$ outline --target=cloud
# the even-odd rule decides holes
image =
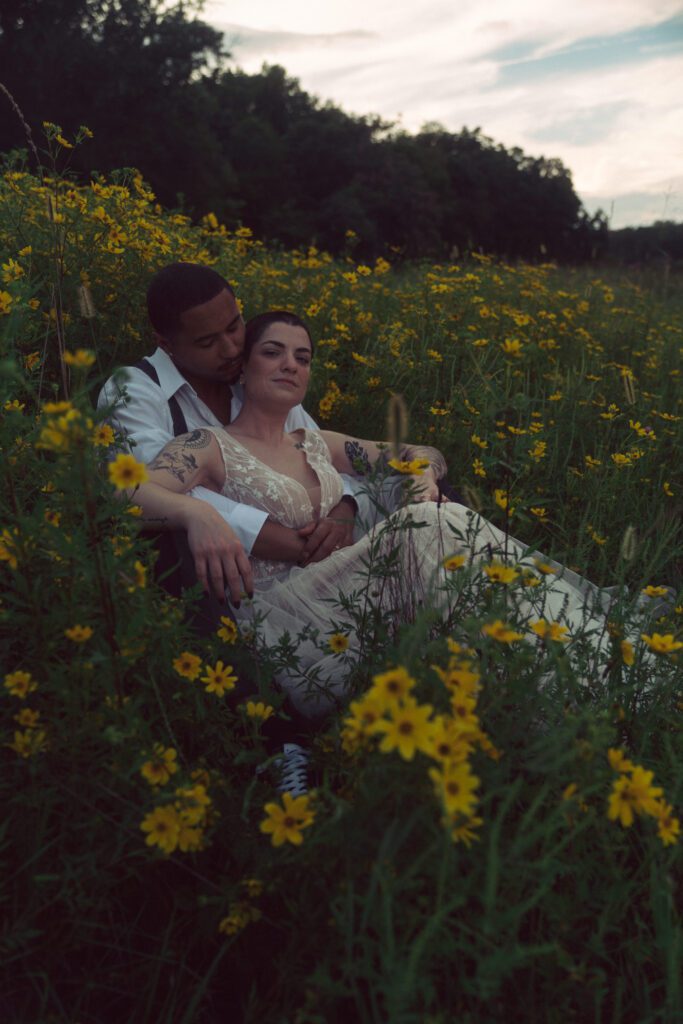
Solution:
[[[224,12],[231,12],[228,39],[236,63],[248,72],[258,72],[263,62],[280,63],[306,90],[357,115],[377,114],[414,132],[425,122],[439,121],[450,131],[476,127],[508,148],[518,146],[533,156],[559,157],[572,172],[576,191],[601,205],[628,194],[631,198],[615,204],[615,219],[624,210],[635,211],[638,202],[651,214],[672,182],[676,191],[683,173],[683,139],[680,130],[679,98],[683,93],[683,5],[677,0],[574,0],[561,6],[538,0],[457,0],[425,0],[418,10],[406,0],[331,0],[312,9],[306,0],[289,0],[286,9],[270,0],[225,0]],[[208,16],[219,7],[216,0],[204,12]]]
[[[680,179],[678,191],[673,189],[671,183],[663,182],[660,192],[624,192],[618,195],[584,194],[583,200],[587,210],[593,215],[599,209],[608,216],[611,226],[616,229],[620,227],[646,225],[658,220],[683,221],[683,179]]]
[[[345,48],[361,41],[368,41],[374,38],[373,33],[361,30],[329,33],[300,33],[275,30],[262,30],[239,25],[221,23],[214,26],[223,32],[227,48],[236,55],[239,61],[248,60],[254,57],[262,61],[264,52],[271,55],[295,53],[311,47],[326,48]]]

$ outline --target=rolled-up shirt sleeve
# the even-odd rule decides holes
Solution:
[[[174,439],[172,417],[167,402],[160,398],[159,387],[142,372],[121,370],[103,386],[98,399],[98,409],[109,409],[108,420],[139,461],[149,464],[167,443]],[[251,553],[253,545],[268,516],[266,512],[235,501],[204,487],[197,487],[188,492],[194,498],[208,502],[215,508],[237,535],[247,553]]]

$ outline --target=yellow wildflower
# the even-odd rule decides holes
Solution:
[[[238,637],[239,633],[235,622],[229,616],[220,616],[221,627],[217,631],[217,636],[226,643],[234,644]]]
[[[618,748],[608,748],[608,761],[613,770],[624,773],[633,771],[634,765],[629,759],[625,758],[622,750]]]
[[[470,816],[452,826],[451,831],[451,837],[454,842],[463,842],[468,849],[473,841],[478,841],[480,837],[476,834],[476,830],[483,824],[483,818],[476,816]]]
[[[628,640],[622,640],[620,645],[622,658],[623,662],[626,666],[630,666],[634,664],[635,657],[633,645]]]
[[[650,636],[646,634],[641,634],[641,637],[648,647],[656,653],[665,654],[670,654],[683,648],[683,642],[676,641],[673,634],[660,634],[655,632]]]
[[[37,728],[40,712],[29,708],[22,708],[17,714],[13,716],[15,721],[21,726],[28,729]]]
[[[110,482],[119,490],[130,487],[136,487],[148,480],[148,474],[145,465],[137,461],[134,456],[126,453],[120,453],[115,460],[109,463],[108,469]]]
[[[70,366],[76,368],[88,368],[94,364],[95,360],[95,354],[90,350],[81,348],[73,352],[65,351],[63,357],[65,363]]]
[[[509,644],[514,642],[523,638],[523,634],[517,633],[499,619],[491,623],[485,624],[482,628],[482,632],[486,635],[499,642]]]
[[[114,432],[109,424],[103,423],[95,427],[92,434],[92,441],[95,446],[101,446],[106,447],[112,444],[115,437]]]
[[[211,799],[207,792],[206,787],[203,783],[197,783],[193,786],[180,788],[175,791],[176,800],[175,806],[183,823],[192,826],[200,825],[205,823],[208,811],[211,806]]]
[[[18,531],[15,527],[11,533],[7,528],[3,528],[0,538],[0,561],[6,561],[12,569],[16,570],[18,566],[17,549]]]
[[[5,675],[4,682],[5,687],[11,695],[24,700],[29,693],[36,690],[38,684],[32,677],[30,672],[19,670],[13,672]]]
[[[181,821],[173,804],[156,808],[147,814],[141,823],[140,828],[148,834],[145,841],[148,846],[158,846],[166,855],[171,853],[177,848],[181,827]]]
[[[349,647],[349,637],[340,633],[335,633],[330,636],[328,643],[331,650],[335,653],[342,653]]]
[[[518,339],[505,339],[501,344],[501,348],[504,354],[517,358],[521,356],[523,348],[521,341]]]
[[[667,596],[668,590],[665,586],[648,585],[647,587],[643,588],[641,592],[648,597],[654,597]]]
[[[45,732],[40,729],[29,729],[23,732],[15,731],[13,742],[6,744],[8,748],[14,750],[21,758],[28,758],[37,753],[39,753],[47,748],[47,741]]]
[[[519,573],[515,568],[505,565],[495,559],[490,565],[484,567],[483,571],[493,583],[508,584],[513,582],[519,577]]]
[[[629,827],[633,822],[635,813],[654,814],[657,803],[657,798],[661,796],[662,792],[661,788],[652,785],[653,772],[647,771],[639,766],[635,766],[629,779],[624,773],[614,782],[608,802],[608,820],[619,820],[623,827]]]
[[[658,835],[665,846],[676,844],[681,831],[679,819],[673,816],[673,809],[671,805],[663,801],[659,801],[655,813],[658,825]]]
[[[496,504],[510,515],[514,514],[515,508],[510,505],[510,497],[508,491],[501,489],[494,489],[494,500]]]
[[[396,459],[390,459],[387,464],[401,474],[412,475],[421,475],[429,465],[429,461],[424,459],[415,459],[407,461]]]
[[[433,709],[431,705],[419,705],[413,698],[407,697],[400,706],[397,704],[389,708],[389,719],[383,719],[377,722],[374,728],[375,732],[384,734],[380,744],[380,751],[387,753],[397,749],[404,760],[412,760],[418,750],[430,754],[432,745],[430,717]]]
[[[415,684],[414,679],[404,667],[398,667],[373,676],[373,685],[370,692],[374,697],[379,697],[387,703],[392,704],[407,697]]]
[[[238,677],[233,674],[233,665],[224,666],[223,662],[218,660],[214,668],[206,665],[206,674],[200,678],[205,684],[206,692],[215,694],[221,698],[225,693],[234,689]]]
[[[77,624],[72,627],[65,629],[64,633],[66,637],[76,643],[84,643],[93,636],[93,628],[89,626],[82,626]]]
[[[198,677],[201,671],[202,661],[200,657],[189,652],[183,652],[180,656],[173,661],[173,666],[178,674],[193,681]]]
[[[461,762],[444,764],[441,769],[433,768],[429,770],[429,775],[434,784],[437,797],[441,800],[446,811],[450,814],[460,813],[467,816],[471,816],[477,803],[477,797],[475,792],[480,783],[479,778],[474,775],[468,762]]]
[[[263,702],[258,702],[248,701],[244,707],[248,717],[262,721],[266,720],[275,713],[275,708]]]
[[[463,555],[453,555],[446,558],[443,562],[443,567],[448,571],[455,571],[461,568],[467,562],[467,556]]]
[[[298,846],[304,841],[302,831],[314,822],[314,813],[310,806],[310,796],[304,795],[294,798],[289,792],[285,792],[282,797],[282,805],[272,802],[266,804],[264,808],[267,816],[260,824],[260,829],[263,833],[271,835],[272,846],[278,847],[288,842]]]
[[[173,748],[164,748],[163,744],[154,744],[154,757],[143,764],[140,771],[144,778],[153,786],[160,786],[166,784],[174,773],[178,772],[177,757],[177,751]]]
[[[568,631],[567,627],[561,625],[555,622],[549,622],[542,619],[535,622],[531,623],[530,628],[536,635],[545,640],[549,640],[561,642],[566,642],[569,638],[565,635]]]

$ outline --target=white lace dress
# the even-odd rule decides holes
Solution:
[[[533,569],[537,556],[474,512],[458,504],[426,502],[401,508],[351,546],[334,552],[323,561],[301,568],[288,563],[252,558],[256,591],[252,602],[243,602],[235,616],[243,633],[256,627],[259,638],[269,646],[276,646],[287,632],[294,643],[297,663],[278,671],[277,679],[301,712],[315,717],[343,698],[349,664],[361,654],[355,626],[362,616],[379,612],[393,622],[405,622],[419,607],[430,604],[448,615],[453,594],[444,587],[448,574],[443,565],[445,556],[464,554],[468,564],[488,563],[494,558]],[[219,442],[227,472],[222,492],[232,499],[266,510],[270,518],[290,528],[300,528],[316,517],[323,518],[342,496],[342,482],[331,462],[329,451],[320,433],[306,429],[301,447],[320,484],[309,493],[305,486],[264,464],[228,433],[218,428],[210,428]],[[612,595],[547,558],[543,560],[556,570],[538,589],[524,588],[524,598],[514,598],[517,610],[530,618],[543,618],[566,625],[571,633],[589,634],[595,653],[609,650],[605,616]],[[341,656],[330,651],[329,637],[338,630],[349,637],[349,649]],[[383,578],[370,577],[370,567],[381,568]]]

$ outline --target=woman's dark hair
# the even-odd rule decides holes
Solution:
[[[202,265],[183,262],[175,262],[161,269],[153,276],[147,291],[147,303],[149,318],[155,332],[170,341],[180,326],[180,316],[187,310],[210,301],[226,288],[234,296],[234,291],[226,279],[212,268]]]
[[[295,314],[285,310],[271,310],[254,316],[247,322],[245,333],[244,362],[248,361],[253,347],[260,339],[266,330],[275,323],[283,323],[291,326],[303,328],[307,335],[311,346],[311,355],[314,351],[314,343],[307,325]]]

